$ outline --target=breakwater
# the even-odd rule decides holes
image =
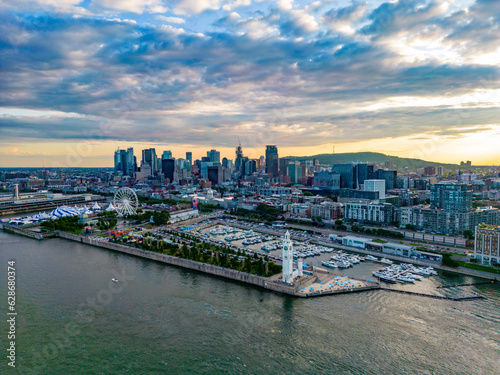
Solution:
[[[381,287],[380,289],[386,291],[394,292],[402,294],[412,295],[431,298],[458,301],[474,300],[479,299],[485,299],[485,297],[480,295],[469,296],[459,297],[449,297],[445,296],[428,294],[424,293],[414,292],[403,290],[394,289]]]

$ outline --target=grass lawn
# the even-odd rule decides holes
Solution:
[[[477,270],[496,274],[500,274],[500,269],[493,267],[476,264],[467,263],[463,261],[458,261],[461,267]]]
[[[381,239],[373,239],[372,242],[383,243],[381,244],[387,243],[389,242]]]

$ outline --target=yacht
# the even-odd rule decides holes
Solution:
[[[367,255],[366,258],[366,260],[373,261],[378,261],[378,258],[375,257],[370,255]]]
[[[415,279],[412,278],[404,275],[401,275],[397,277],[397,280],[400,281],[408,283],[414,283]]]
[[[380,280],[381,280],[388,283],[397,283],[396,279],[392,278],[394,277],[388,276],[384,274],[385,275],[382,275],[378,276]]]
[[[380,261],[381,263],[388,264],[393,264],[393,261],[390,260],[386,258],[382,258]]]

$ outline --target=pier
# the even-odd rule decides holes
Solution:
[[[438,288],[442,288],[442,289],[446,288],[450,288],[466,286],[485,285],[489,284],[493,284],[497,282],[496,280],[490,280],[492,281],[473,283],[458,284],[452,285],[443,285],[436,287]]]
[[[472,296],[458,297],[449,297],[437,295],[428,294],[424,293],[414,292],[402,290],[380,287],[379,289],[381,290],[399,293],[402,294],[414,295],[418,296],[444,300],[461,301],[473,300],[482,299],[486,299],[486,297],[479,295]]]

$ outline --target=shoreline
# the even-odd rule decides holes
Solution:
[[[388,288],[382,288],[378,282],[376,285],[333,290],[300,292],[301,284],[288,285],[272,280],[276,275],[269,277],[260,276],[222,267],[164,254],[157,253],[120,244],[105,242],[107,241],[96,241],[90,237],[57,231],[43,234],[41,238],[34,237],[39,233],[35,233],[18,228],[13,228],[3,225],[3,230],[12,233],[35,239],[41,240],[45,238],[60,238],[104,249],[155,261],[198,272],[258,287],[272,292],[300,298],[307,298],[331,295],[336,295],[350,293],[356,293],[373,290],[383,290]],[[427,297],[436,298],[435,296],[421,293],[406,293]],[[458,299],[444,297],[439,299],[457,300]],[[313,278],[306,281],[309,285]],[[319,276],[313,276],[315,280]],[[468,298],[467,300],[474,299],[479,298]]]

